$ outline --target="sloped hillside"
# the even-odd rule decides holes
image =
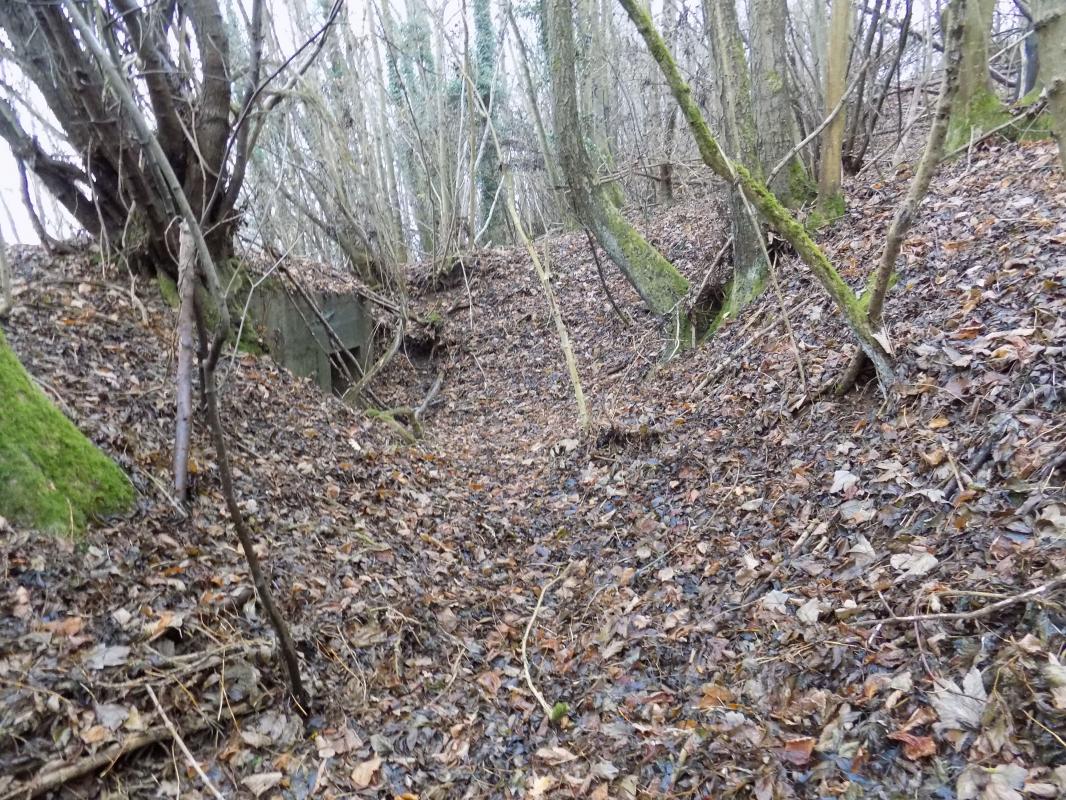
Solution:
[[[172,313],[143,290],[133,301],[122,277],[83,258],[58,263],[28,252],[19,260],[20,305],[4,333],[46,391],[131,474],[142,498],[132,518],[110,521],[78,543],[5,530],[0,663],[0,797],[19,796],[26,782],[102,754],[102,767],[132,743],[154,741],[106,771],[66,785],[84,796],[117,789],[136,796],[209,793],[163,728],[149,685],[212,782],[226,795],[443,797],[1056,797],[1066,791],[1062,722],[1066,720],[1062,348],[1066,340],[1066,187],[1049,144],[992,146],[944,169],[905,248],[906,263],[887,309],[905,391],[889,402],[873,386],[839,401],[806,397],[849,359],[848,335],[816,285],[787,257],[776,266],[781,293],[769,292],[707,346],[661,366],[656,326],[609,267],[608,286],[631,321],[624,324],[606,301],[583,235],[542,240],[596,424],[580,435],[570,385],[539,284],[523,251],[485,251],[465,261],[465,281],[412,298],[417,325],[377,391],[392,404],[419,406],[440,374],[442,386],[427,408],[426,435],[415,447],[262,360],[239,354],[227,362],[226,415],[242,497],[302,652],[315,700],[306,731],[290,704],[219,497],[208,439],[197,440],[197,496],[187,518],[166,499],[172,419]],[[860,286],[908,175],[851,187],[849,217],[824,237],[829,253]],[[722,222],[709,204],[691,201],[647,225],[650,237],[698,282],[726,237]],[[551,723],[529,683],[553,710]]]

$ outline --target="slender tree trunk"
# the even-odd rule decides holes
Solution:
[[[761,174],[755,119],[753,115],[751,85],[746,57],[734,0],[704,0],[704,9],[717,75],[726,149],[730,157],[742,163],[751,165],[756,174]],[[730,193],[730,205],[733,242],[733,276],[729,290],[729,305],[734,313],[749,302],[758,292],[767,268],[762,251],[761,230],[752,224],[739,189],[735,186]]]
[[[884,331],[883,312],[884,302],[901,248],[907,233],[915,221],[921,204],[943,157],[952,110],[959,88],[961,53],[968,21],[967,5],[981,0],[953,0],[948,8],[945,34],[944,75],[933,121],[925,148],[903,202],[897,208],[888,231],[878,266],[870,278],[868,292],[867,317],[873,330]],[[862,350],[858,350],[835,387],[835,394],[844,394],[852,388],[868,361]]]
[[[826,220],[836,219],[844,214],[844,200],[841,189],[842,163],[842,142],[846,122],[843,109],[823,131],[820,153],[819,178],[819,209]],[[851,22],[851,0],[833,0],[827,49],[825,75],[825,111],[827,116],[840,100],[845,89]]]
[[[1048,110],[1051,117],[1053,134],[1058,141],[1060,160],[1066,172],[1066,0],[1037,0],[1033,6],[1034,25],[1039,43],[1039,78],[1048,93]]]
[[[601,246],[623,273],[651,311],[657,315],[669,318],[671,325],[668,355],[695,343],[697,332],[693,330],[682,308],[688,285],[686,279],[622,217],[605,187],[596,181],[594,170],[580,127],[574,67],[576,60],[571,0],[548,0],[546,11],[554,124],[560,163],[569,185],[572,207],[580,222],[593,231]]]
[[[194,305],[196,281],[195,256],[195,244],[187,225],[183,223],[180,236],[178,292],[179,300],[177,327],[175,442],[173,464],[175,493],[179,502],[187,501],[188,483],[188,462],[191,434],[192,400],[192,378],[194,354]]]
[[[860,123],[863,118],[863,107],[868,79],[876,78],[877,71],[875,67],[870,76],[870,70],[862,70],[858,77],[858,83],[854,105],[854,111],[849,122],[846,139],[842,146],[842,164],[849,174],[855,174],[858,168],[853,159]],[[870,8],[868,25],[866,29],[860,58],[864,63],[868,61],[877,62],[877,56],[874,52],[874,41],[881,29],[882,4],[885,0],[874,0],[872,8]]]
[[[672,56],[639,0],[618,0],[645,41],[652,56],[659,64],[689,125],[703,161],[721,177],[740,186],[753,206],[794,249],[839,308],[852,331],[876,368],[879,377],[886,389],[894,385],[895,379],[888,354],[878,341],[863,310],[850,287],[844,281],[806,230],[776,199],[763,183],[743,166],[732,162],[725,154],[711,132]]]
[[[953,109],[947,136],[947,150],[951,151],[966,145],[971,139],[989,130],[1004,121],[1007,115],[1002,102],[991,88],[989,65],[989,43],[996,0],[974,0],[968,4],[965,37],[962,46],[962,59],[960,67],[958,97]]]
[[[6,319],[13,307],[12,283],[9,264],[7,256],[7,248],[3,236],[2,230],[0,230],[0,320]]]
[[[528,50],[509,6],[508,17],[516,47],[519,70],[521,74],[529,111],[533,120],[539,147],[553,195],[561,199],[560,190],[563,185],[556,162],[555,156],[550,146],[534,82],[530,71]],[[562,200],[561,205],[566,201]]]
[[[751,66],[753,97],[753,113],[756,132],[758,157],[763,170],[770,169],[791,151],[795,142],[794,122],[789,97],[791,90],[787,58],[786,35],[788,12],[786,0],[749,0],[749,27],[751,42]],[[786,207],[795,208],[810,198],[811,182],[798,152],[768,186]]]

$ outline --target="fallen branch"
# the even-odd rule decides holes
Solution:
[[[590,231],[586,227],[585,232],[590,251],[593,257],[601,285],[614,312],[626,327],[632,327],[632,320],[622,310],[617,304],[607,284],[603,268],[597,251],[595,242]]]
[[[530,672],[527,652],[528,642],[530,635],[542,606],[545,597],[550,589],[567,575],[572,565],[572,562],[542,588],[538,600],[522,637],[520,651],[525,682],[547,716],[551,719],[555,716],[553,706],[549,704],[534,683]]]
[[[1066,573],[1052,580],[1031,589],[969,612],[946,612],[908,615],[902,616],[894,615],[884,618],[857,622],[856,625],[874,625],[892,622],[906,622],[966,620],[974,620],[991,616],[997,612],[1016,604],[1028,602],[1050,594],[1060,589],[1066,589]]]
[[[1005,412],[1003,417],[989,436],[984,445],[976,452],[967,465],[967,471],[970,475],[974,475],[986,464],[995,448],[1003,437],[1014,415],[1036,404],[1039,400],[1056,398],[1063,391],[1063,387],[1049,386],[1043,386],[1032,390],[1020,399]],[[951,475],[947,480],[942,490],[946,499],[951,499],[957,490],[963,487],[958,483],[962,476]]]
[[[225,800],[206,774],[185,743],[180,733],[170,720],[150,684],[146,684],[145,687],[148,694],[161,717],[165,727],[183,754],[187,762],[199,776],[205,786],[217,800]]]
[[[162,742],[173,735],[165,723],[128,737],[124,740],[77,761],[40,773],[27,783],[12,789],[0,796],[0,800],[28,800],[56,790],[68,783],[104,768],[109,768],[118,760],[141,749]],[[201,732],[214,724],[212,718],[196,717],[184,730],[185,736]],[[233,715],[238,716],[256,710],[243,703],[232,708]]]
[[[953,158],[958,155],[969,150],[1008,128],[1033,121],[1047,106],[1047,90],[1045,89],[1038,99],[1017,116],[1013,116],[1001,124],[996,126],[972,140],[958,147],[946,154],[945,160]]]

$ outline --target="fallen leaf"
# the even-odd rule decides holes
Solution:
[[[111,731],[117,730],[130,716],[128,708],[122,705],[112,703],[96,704],[94,711],[99,723]]]
[[[858,483],[859,477],[846,470],[837,470],[834,474],[834,479],[829,492],[836,493],[844,492]]]
[[[540,759],[553,766],[572,761],[577,759],[577,755],[563,747],[556,745],[542,747],[537,750],[535,754]]]
[[[890,560],[891,566],[902,573],[901,577],[920,577],[926,575],[937,566],[938,560],[935,556],[923,550],[915,553],[902,553],[893,555]]]
[[[781,757],[788,762],[797,766],[802,766],[808,763],[813,752],[816,742],[815,738],[809,737],[801,737],[784,742],[783,747],[777,749]]]
[[[554,787],[557,781],[554,777],[548,776],[535,776],[530,787],[529,794],[530,798],[539,798],[544,796],[548,791]]]
[[[725,706],[734,703],[734,695],[728,688],[714,683],[707,683],[702,688],[703,693],[696,707],[703,710]]]
[[[936,742],[929,736],[917,736],[902,730],[888,734],[889,739],[900,741],[903,745],[903,751],[906,758],[914,760],[935,755],[937,751]]]
[[[366,788],[372,783],[375,775],[383,762],[380,757],[375,756],[366,761],[362,762],[353,769],[350,777],[355,788]]]
[[[797,618],[802,622],[809,624],[813,624],[817,622],[822,613],[829,610],[829,606],[817,598],[811,598],[797,610]]]
[[[981,719],[988,701],[979,670],[975,666],[964,676],[962,689],[951,679],[937,679],[937,689],[930,695],[930,700],[940,719],[934,727],[938,730],[948,730],[979,729]]]
[[[256,797],[260,796],[271,789],[279,785],[283,779],[283,773],[279,771],[273,771],[252,775],[242,779],[241,783]]]
[[[123,665],[127,661],[130,650],[129,646],[115,645],[109,646],[99,645],[91,650],[86,659],[86,666],[93,670],[100,670],[110,667]]]

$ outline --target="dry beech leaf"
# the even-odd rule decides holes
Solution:
[[[931,737],[925,736],[918,736],[902,730],[888,734],[888,738],[902,743],[905,757],[911,760],[916,760],[935,755],[937,751],[937,745]]]
[[[782,759],[796,766],[802,766],[808,763],[813,752],[816,742],[815,738],[809,737],[800,737],[785,742],[778,752]]]
[[[551,765],[557,765],[578,759],[576,755],[563,747],[556,745],[542,747],[537,750],[535,754],[538,758]]]
[[[380,757],[375,756],[370,759],[359,764],[353,770],[350,777],[353,784],[356,788],[366,788],[372,783],[375,775],[383,762]]]
[[[282,772],[278,771],[273,771],[252,775],[243,779],[241,783],[257,798],[280,784],[284,777]]]

